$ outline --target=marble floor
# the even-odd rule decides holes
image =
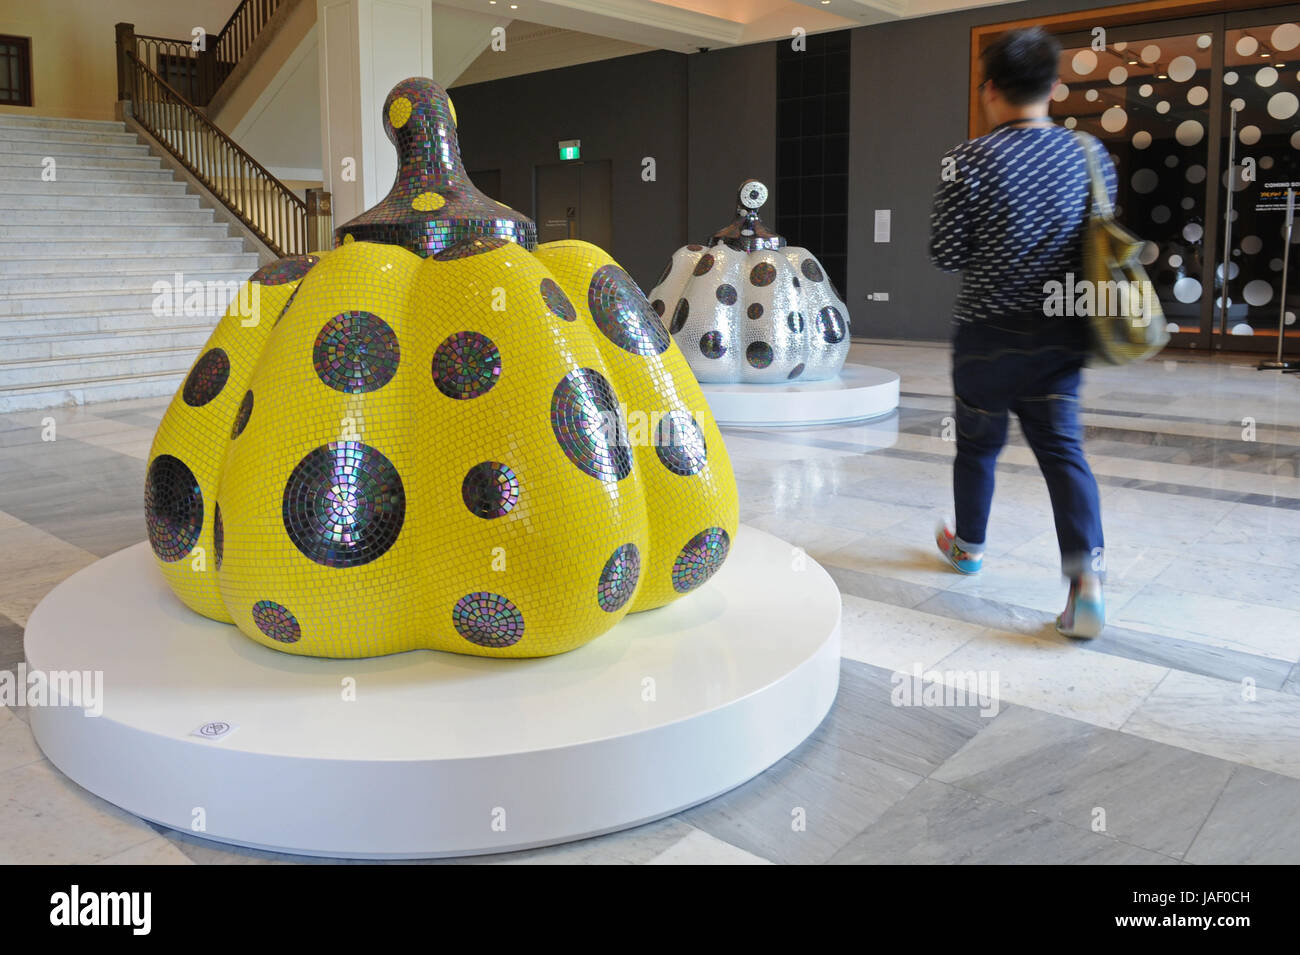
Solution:
[[[564,846],[473,860],[496,863],[1020,863],[1297,863],[1300,851],[1300,376],[1253,371],[1248,358],[1172,358],[1139,367],[1090,371],[1083,399],[1090,457],[1100,482],[1108,547],[1110,625],[1096,641],[1074,642],[1055,635],[1051,620],[1064,601],[1047,492],[1018,434],[1001,459],[985,569],[973,579],[948,571],[929,543],[933,525],[949,506],[951,396],[946,350],[935,345],[855,343],[852,360],[892,368],[902,376],[902,407],[884,422],[803,430],[729,430],[726,435],[742,492],[742,519],[801,546],[829,570],[843,593],[844,660],[838,701],[813,737],[758,778],[704,805],[634,830]],[[22,661],[22,629],[33,607],[61,578],[144,537],[140,494],[151,434],[167,402],[152,400],[0,416],[0,671]],[[0,709],[0,862],[239,864],[324,861],[225,847],[146,823],[82,790],[51,767],[34,744],[22,709]],[[971,672],[994,681],[999,705],[894,706],[895,672],[918,668],[952,680]],[[42,440],[45,417],[55,420],[56,440]],[[807,826],[790,824],[801,807]]]

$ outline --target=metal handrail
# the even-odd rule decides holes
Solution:
[[[256,40],[263,28],[286,0],[242,0],[218,34],[215,42],[212,46],[216,60],[236,65]]]
[[[134,119],[272,250],[278,256],[308,252],[307,204],[221,130],[128,47],[122,51],[124,77]]]

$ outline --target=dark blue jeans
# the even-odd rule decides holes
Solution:
[[[1104,572],[1104,545],[1097,483],[1084,456],[1077,394],[1086,353],[1086,328],[1080,319],[1052,320],[1039,316],[993,324],[959,323],[954,337],[952,374],[956,403],[957,454],[954,465],[955,533],[960,543],[982,551],[994,489],[996,460],[1007,439],[1009,412],[1014,412],[1048,486],[1064,573],[1072,578],[1083,572]]]

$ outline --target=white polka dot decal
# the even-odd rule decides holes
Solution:
[[[1185,55],[1180,55],[1171,60],[1167,71],[1168,77],[1176,82],[1185,82],[1193,77],[1196,72],[1196,62],[1192,57]]]
[[[1269,99],[1267,106],[1267,112],[1273,119],[1284,120],[1293,117],[1300,108],[1300,101],[1295,94],[1288,91],[1274,93]]]

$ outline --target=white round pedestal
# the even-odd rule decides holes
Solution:
[[[813,426],[862,420],[887,414],[898,407],[900,376],[887,370],[868,365],[846,364],[837,378],[820,381],[761,384],[736,384],[702,383],[701,387],[715,420],[721,425],[758,427]]]
[[[840,596],[828,574],[811,559],[796,570],[791,544],[742,525],[726,563],[705,587],[659,610],[629,616],[609,633],[569,654],[534,660],[493,660],[426,650],[363,660],[322,660],[281,654],[188,610],[169,592],[144,542],[90,565],[56,587],[33,612],[24,637],[29,669],[103,672],[103,714],[93,718],[74,706],[32,707],[30,725],[45,755],[72,780],[132,813],[180,830],[227,842],[313,855],[406,858],[495,852],[555,843],[634,826],[709,799],[751,778],[795,748],[820,723],[836,695],[839,669]],[[234,727],[218,739],[194,734],[213,721]]]

